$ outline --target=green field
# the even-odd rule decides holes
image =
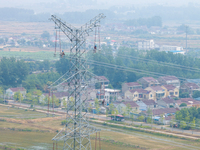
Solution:
[[[40,116],[47,115],[33,111],[27,111],[15,108],[11,108],[7,109],[7,107],[0,106],[0,116],[5,116],[0,120],[0,149],[6,146],[10,146],[18,148],[22,148],[30,150],[34,150],[39,149],[48,150],[52,149],[53,145],[52,138],[57,134],[55,133],[64,127],[61,124],[62,119],[58,117],[54,117],[45,118]],[[100,134],[101,134],[101,142],[100,140],[102,150],[144,150],[148,149],[153,150],[161,150],[168,149],[170,150],[199,149],[200,145],[199,141],[192,140],[186,139],[182,139],[173,137],[161,136],[149,133],[146,133],[137,131],[133,131],[124,129],[120,129],[93,123],[92,125],[102,130]],[[12,117],[12,118],[4,117],[7,115],[38,115],[38,118],[32,119],[24,118],[26,119],[21,119]],[[95,145],[95,133],[91,137],[92,148],[94,149]],[[63,143],[58,143],[59,150],[61,148]],[[97,149],[99,149],[99,144],[97,141]]]
[[[3,57],[14,57],[18,59],[25,59],[40,60],[57,60],[59,59],[59,55],[57,53],[57,57],[54,57],[54,52],[50,51],[48,53],[48,51],[32,52],[27,52],[11,51],[0,51],[0,56]]]

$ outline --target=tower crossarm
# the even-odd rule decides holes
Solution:
[[[51,19],[55,24],[56,27],[54,28],[59,29],[69,38],[70,42],[71,41],[76,39],[75,32],[73,31],[76,31],[76,28],[72,26],[72,25],[62,21],[62,20],[54,15],[51,15],[50,21]]]
[[[88,35],[89,37],[89,32],[92,32],[94,27],[97,27],[99,24],[101,19],[105,18],[106,16],[102,13],[98,15],[82,26],[81,26],[79,30],[81,31],[80,37],[82,35],[83,36],[84,35]]]

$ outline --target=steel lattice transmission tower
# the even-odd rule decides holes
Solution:
[[[85,65],[86,61],[83,57],[85,57],[85,53],[86,51],[85,47],[86,37],[90,35],[88,34],[93,31],[94,28],[100,25],[100,20],[105,18],[104,14],[100,14],[94,18],[84,25],[79,28],[76,28],[71,25],[64,22],[59,18],[54,15],[51,16],[51,20],[55,23],[56,29],[60,30],[67,36],[70,41],[71,45],[70,50],[70,54],[69,59],[70,57],[71,66],[70,70],[55,82],[50,88],[52,89],[64,83],[67,84],[68,97],[67,104],[67,110],[66,125],[52,140],[57,142],[62,141],[64,142],[63,149],[72,150],[90,150],[91,148],[90,135],[98,131],[98,130],[91,126],[89,124],[86,118],[86,112],[83,112],[83,110],[87,110],[86,101],[88,97],[82,97],[83,94],[87,94],[86,90],[87,90],[88,86],[93,82],[94,75],[87,70]],[[55,86],[58,82],[59,84]]]

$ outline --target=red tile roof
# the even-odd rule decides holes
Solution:
[[[177,77],[173,76],[161,76],[163,77],[159,77],[166,81],[173,80],[179,80]]]
[[[143,77],[144,80],[148,82],[151,82],[158,83],[158,81],[152,77]]]
[[[174,90],[176,87],[172,85],[162,85],[168,90]]]
[[[188,105],[199,105],[200,103],[200,101],[195,100],[191,98],[182,98],[179,100],[175,102],[179,105],[183,103],[186,103]]]
[[[132,93],[135,93],[137,90],[138,93],[147,94],[149,91],[142,89],[134,89],[132,90],[128,90]]]
[[[158,115],[167,114],[176,113],[174,112],[179,111],[179,109],[175,108],[164,108],[160,109],[153,109],[153,115]]]
[[[185,87],[186,86],[192,89],[199,89],[200,88],[197,84],[193,83],[185,83]]]
[[[109,80],[104,76],[97,76],[94,78],[101,80],[103,80],[105,82],[109,82]]]
[[[126,85],[131,86],[142,86],[137,82],[128,82],[130,83],[125,83]]]
[[[152,105],[156,105],[156,102],[153,100],[143,100],[141,101],[147,105],[147,106]]]
[[[128,100],[127,102],[123,102],[123,104],[128,105],[129,103],[131,107],[139,107],[134,101],[130,101],[130,103]]]
[[[160,86],[151,86],[150,88],[154,90],[155,91],[164,91],[164,89]]]
[[[160,99],[163,100],[166,104],[175,103],[174,99],[170,98],[164,98]]]
[[[10,88],[11,91],[14,92],[22,91],[26,91],[26,89],[22,87],[18,87],[14,88]]]

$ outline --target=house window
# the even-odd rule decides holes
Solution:
[[[129,88],[132,89],[132,87]]]
[[[175,92],[175,95],[178,95],[178,92]]]
[[[149,96],[152,97],[152,94]]]
[[[156,97],[158,97],[159,98],[164,96],[164,93],[156,93]]]
[[[139,98],[143,98],[143,94],[139,94]]]
[[[133,96],[136,97],[137,97],[137,93],[136,95]]]

